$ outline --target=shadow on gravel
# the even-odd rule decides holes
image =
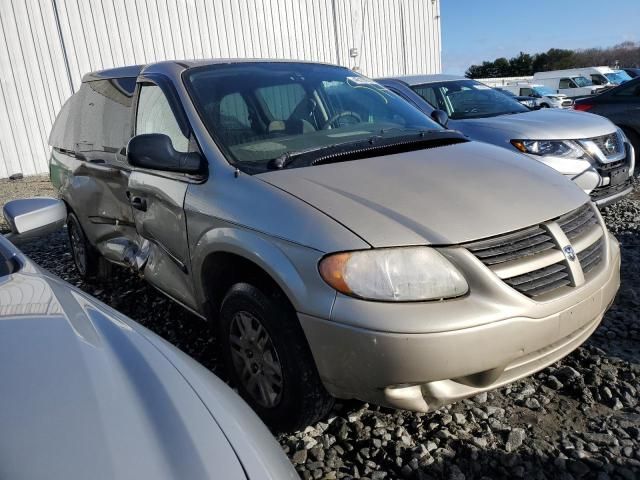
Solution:
[[[511,453],[499,451],[471,449],[463,446],[456,454],[455,458],[448,461],[444,460],[419,469],[407,477],[422,480],[446,479],[450,480],[493,479],[516,479],[520,478],[533,479],[573,480],[578,478],[603,480],[610,479],[624,479],[633,480],[638,478],[633,470],[624,466],[601,462],[590,458],[569,458],[565,456],[556,456],[530,452],[520,453]]]
[[[612,306],[605,315],[601,325],[592,337],[588,340],[587,345],[592,345],[604,351],[607,355],[623,359],[636,364],[640,364],[640,231],[623,232],[616,235],[621,245],[622,262],[621,267],[621,286],[617,296]]]

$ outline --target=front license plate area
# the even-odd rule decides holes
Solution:
[[[602,292],[598,291],[594,295],[571,308],[561,313],[560,318],[560,327],[564,333],[568,335],[593,320],[602,310]]]
[[[627,165],[623,167],[620,167],[611,171],[610,176],[610,185],[615,186],[624,183],[628,178],[629,169]]]

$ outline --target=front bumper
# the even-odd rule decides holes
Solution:
[[[615,203],[633,191],[631,183],[635,166],[635,152],[631,143],[625,143],[626,155],[622,160],[608,164],[601,164],[594,160],[582,159],[571,159],[549,156],[543,157],[526,154],[531,158],[553,168],[575,183],[590,196],[593,202],[600,208]],[[628,178],[625,182],[615,185],[611,185],[611,171],[613,167],[628,167]]]
[[[563,357],[583,343],[597,327],[619,288],[620,250],[615,238],[607,234],[606,261],[603,268],[585,285],[560,298],[545,302],[535,302],[507,286],[488,270],[470,279],[471,292],[466,298],[441,302],[392,305],[338,297],[331,320],[298,314],[308,340],[322,380],[330,393],[338,398],[354,398],[382,405],[417,411],[428,411],[453,401],[495,388],[536,372]],[[405,332],[366,328],[367,323],[390,328],[404,324]],[[423,332],[414,330],[417,324],[423,325]],[[348,322],[340,321],[346,315]]]

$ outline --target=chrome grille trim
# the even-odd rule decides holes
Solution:
[[[561,263],[557,263],[522,275],[508,279],[505,282],[527,296],[534,297],[553,291],[561,287],[569,285],[571,281],[567,267]]]
[[[586,274],[593,270],[597,265],[601,262],[603,253],[603,239],[602,237],[593,244],[582,251],[578,253],[577,257],[582,267],[584,273]]]
[[[560,217],[556,221],[570,241],[574,240],[587,230],[598,224],[598,220],[595,212],[589,204],[587,204],[570,213]]]
[[[545,251],[554,248],[554,244],[550,235],[540,226],[537,226],[505,235],[467,244],[466,248],[470,250],[487,265],[494,265],[528,256],[537,254]]]
[[[585,282],[584,276],[598,267],[604,258],[604,230],[599,216],[591,204],[586,204],[551,221],[506,234],[461,245],[466,248],[508,285],[530,298],[539,299],[546,299],[567,289],[579,286]],[[571,246],[576,254],[575,260],[569,260],[563,251],[565,246]]]

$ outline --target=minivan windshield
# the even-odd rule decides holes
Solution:
[[[412,86],[413,90],[435,108],[445,111],[451,119],[467,119],[497,116],[507,114],[527,112],[531,111],[512,97],[503,94],[481,83],[470,79],[466,80],[443,81]]]
[[[616,72],[606,73],[605,75],[610,82],[616,84],[621,84],[632,79],[631,78],[625,71],[614,71]]]
[[[231,162],[249,173],[257,173],[274,168],[273,163],[286,156],[364,141],[373,137],[392,138],[410,134],[416,136],[445,130],[417,109],[381,85],[346,68],[312,63],[272,62],[245,62],[232,64],[218,64],[192,68],[186,71],[183,78],[194,104],[210,134]]]

